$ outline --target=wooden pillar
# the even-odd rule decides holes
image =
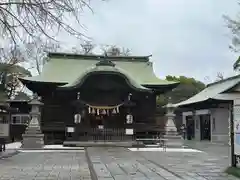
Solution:
[[[192,120],[194,125],[192,130],[192,134],[193,136],[191,140],[196,138],[196,122],[198,119],[197,118],[196,111],[194,108],[192,111]]]
[[[234,104],[232,101],[229,106],[230,113],[229,124],[229,128],[230,144],[230,149],[231,165],[232,167],[236,167],[237,162],[236,157],[234,150],[234,110],[233,106],[234,108]]]

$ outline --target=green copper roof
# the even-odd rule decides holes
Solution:
[[[236,76],[234,76],[217,82],[207,85],[207,87],[203,90],[197,94],[190,98],[186,100],[176,104],[174,105],[179,107],[193,104],[205,101],[209,99],[224,100],[232,100],[237,97],[233,95],[235,94],[231,94],[225,93],[225,91],[233,87],[239,83],[240,83],[240,75]]]
[[[99,73],[114,74],[118,74],[122,76],[126,79],[129,84],[135,88],[145,90],[151,90],[149,89],[144,87],[133,79],[128,73],[121,69],[116,67],[111,66],[107,66],[103,65],[105,66],[100,66],[92,67],[84,71],[78,78],[67,84],[60,87],[66,88],[67,87],[73,87],[83,83],[86,78],[93,73]]]
[[[141,87],[141,89],[143,85],[168,85],[177,83],[159,79],[156,77],[153,71],[152,63],[149,62],[149,58],[144,56],[142,57],[137,57],[133,56],[127,57],[113,57],[95,56],[91,55],[89,56],[81,55],[61,54],[57,53],[55,54],[51,53],[49,56],[49,61],[44,65],[42,73],[38,76],[28,77],[22,78],[29,81],[44,82],[67,83],[66,87],[77,82],[81,78],[88,72],[95,71],[113,71],[118,72],[125,75],[131,82],[135,86]],[[104,58],[106,58],[114,63],[116,67],[112,68],[106,67],[96,68],[96,64]]]

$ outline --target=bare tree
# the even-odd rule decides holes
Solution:
[[[19,46],[12,43],[8,44],[7,46],[0,48],[0,63],[4,63],[9,65],[11,66],[25,61],[25,59],[24,55],[22,51],[22,47]]]
[[[224,77],[223,73],[219,72],[217,73],[217,77],[216,81],[220,81],[224,79]]]
[[[210,82],[211,80],[212,79],[208,76],[205,76],[204,79],[204,81]]]
[[[60,50],[60,46],[57,42],[49,40],[50,39],[45,40],[40,38],[39,37],[37,41],[33,41],[25,44],[25,50],[26,54],[25,54],[31,66],[37,70],[38,74],[40,74],[43,66],[45,64],[47,57],[47,53],[50,52],[56,52],[59,48]]]
[[[20,74],[18,73],[9,73],[7,76],[5,87],[6,92],[9,99],[14,98],[17,93],[18,90],[21,89],[21,83],[20,83],[18,78]]]
[[[2,85],[2,89],[3,87],[4,89],[7,76],[8,73],[13,72],[17,64],[21,63],[25,61],[24,55],[22,53],[21,47],[14,45],[10,44],[8,47],[4,47],[0,48],[0,84]]]
[[[87,55],[88,54],[93,54],[93,51],[96,46],[95,44],[94,44],[90,41],[84,41],[86,42],[82,43],[77,47],[73,47],[72,50],[73,53],[78,53]]]
[[[8,98],[13,97],[15,96],[16,92],[18,92],[20,89],[22,85],[20,81],[19,82],[18,77],[26,75],[31,76],[31,73],[20,65],[22,63],[26,60],[21,47],[13,45],[12,45],[8,47],[4,47],[0,49],[0,93],[4,92],[6,93]]]
[[[22,83],[20,82],[19,77],[26,76],[31,76],[31,73],[27,70],[24,68],[20,66],[16,66],[15,64],[15,70],[13,71],[7,72],[5,85],[4,91],[6,92],[7,96],[9,99],[13,98],[20,92],[24,89],[24,87]]]
[[[130,56],[131,54],[131,50],[128,48],[122,48],[121,53],[123,56]]]
[[[233,67],[233,68],[235,71],[239,70],[240,64],[240,55],[237,60],[234,62]]]
[[[27,35],[32,38],[39,37],[39,34],[49,38],[54,38],[54,33],[58,33],[59,30],[63,30],[68,33],[76,37],[80,38],[84,36],[82,33],[72,27],[71,25],[74,24],[74,21],[81,25],[79,17],[80,14],[84,9],[86,7],[91,10],[90,4],[90,0],[2,0],[0,3],[0,33],[3,38],[11,38],[15,44],[18,40],[22,40]],[[67,17],[71,17],[68,20]]]
[[[230,16],[223,16],[226,21],[227,25],[227,27],[231,30],[232,38],[231,44],[229,46],[230,49],[237,53],[240,51],[240,18],[238,15],[235,19],[228,17]],[[239,70],[240,64],[240,57],[238,57],[238,59],[234,62],[233,67],[234,70]],[[239,2],[238,5],[240,4]]]
[[[116,46],[113,46],[109,47],[106,51],[107,55],[110,56],[120,56],[121,54],[121,49]]]
[[[104,46],[101,47],[101,48],[103,52],[103,54],[105,54],[109,56],[129,56],[131,53],[130,49],[126,48],[117,47],[116,45],[110,45],[112,46],[106,45]]]
[[[87,43],[81,44],[81,46],[83,54],[92,54],[93,49],[95,48],[95,44],[94,44],[89,41],[85,42]]]
[[[229,44],[229,48],[233,50],[235,52],[239,52],[240,48],[239,50],[240,44],[240,20],[239,18],[235,20],[230,18],[231,17],[225,16],[224,15],[224,19],[225,19],[227,23],[227,27],[231,30],[232,36],[232,41],[230,45]]]

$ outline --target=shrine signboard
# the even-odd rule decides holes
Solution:
[[[134,130],[132,129],[126,129],[125,132],[126,135],[133,135],[134,134]]]

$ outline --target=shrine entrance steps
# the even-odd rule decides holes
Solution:
[[[63,144],[63,146],[78,147],[127,147],[125,148],[132,147],[134,143],[135,145],[135,141],[64,141]]]

